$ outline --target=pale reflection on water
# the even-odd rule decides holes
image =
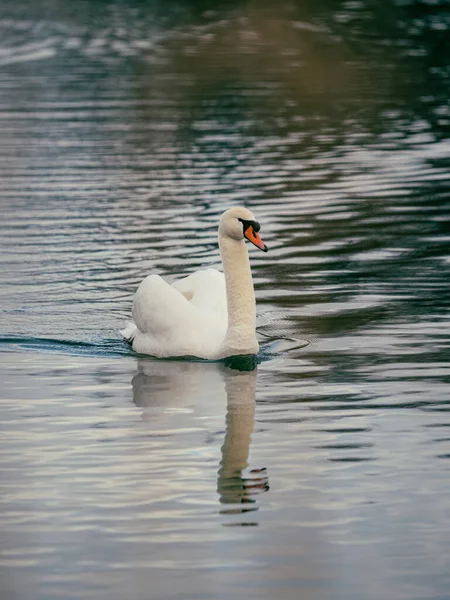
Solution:
[[[223,514],[236,514],[257,511],[255,495],[269,489],[268,480],[265,468],[247,470],[251,439],[254,427],[255,398],[257,369],[251,366],[246,370],[233,370],[219,363],[139,360],[138,365],[138,372],[133,378],[132,383],[134,404],[143,409],[143,418],[160,432],[165,430],[165,426],[175,427],[180,416],[185,428],[196,405],[202,405],[202,419],[206,418],[211,409],[215,411],[223,405],[226,397],[226,424],[224,442],[221,448],[221,458],[217,484],[220,503],[228,506],[219,511]],[[257,521],[243,520],[233,524],[254,525]]]

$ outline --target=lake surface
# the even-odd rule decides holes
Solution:
[[[0,406],[0,595],[2,600],[93,599],[190,599],[445,600],[450,595],[450,283],[449,229],[450,137],[448,42],[450,19],[443,2],[325,2],[317,3],[215,2],[5,2],[0,2],[0,310],[1,401]],[[171,279],[204,267],[220,265],[216,236],[218,217],[227,207],[246,204],[261,222],[267,255],[249,247],[256,291],[261,354],[257,370],[238,370],[219,363],[160,361],[135,356],[117,332],[131,315],[132,295],[142,278],[153,271]]]

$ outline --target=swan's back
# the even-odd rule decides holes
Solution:
[[[204,310],[216,316],[216,318],[227,323],[228,319],[225,280],[223,273],[214,269],[204,269],[196,272],[184,278],[173,283],[172,286],[183,294],[189,302],[200,310]]]

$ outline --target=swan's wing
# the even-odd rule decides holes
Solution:
[[[196,307],[202,311],[206,311],[222,322],[227,323],[227,306],[225,280],[223,273],[214,269],[204,269],[196,272],[184,278],[173,283],[172,286],[177,290],[189,301],[191,305]]]
[[[195,286],[193,280],[192,282],[193,275],[180,279],[172,283],[172,287],[176,289],[189,301],[191,300],[195,292]]]
[[[150,275],[142,281],[135,295],[132,314],[137,328],[133,336],[133,347],[136,352],[162,357],[191,355],[206,358],[215,356],[226,334],[227,324],[225,284],[220,275],[207,276],[192,274],[195,284],[191,281],[178,282],[182,291],[175,286],[170,285],[157,275]],[[214,279],[217,285],[211,284]]]
[[[194,295],[198,295],[216,289],[224,284],[224,275],[220,271],[213,269],[207,269],[203,270],[197,271],[186,277],[178,280],[173,283],[172,286],[183,294],[189,301],[193,299]]]
[[[141,283],[135,295],[132,310],[133,319],[140,332],[159,338],[175,330],[186,327],[192,308],[184,295],[157,275],[148,275]]]

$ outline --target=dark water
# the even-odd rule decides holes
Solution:
[[[445,2],[237,2],[47,2],[0,3],[1,400],[0,407],[0,587],[2,599],[225,599],[232,598],[445,600],[450,595],[450,493],[449,240],[450,128],[448,46],[450,18]],[[221,211],[243,203],[257,214],[270,253],[251,252],[263,352],[257,370],[241,371],[219,364],[142,360],[133,355],[117,333],[131,312],[131,297],[140,280],[151,271],[170,277],[219,263],[215,229]]]

